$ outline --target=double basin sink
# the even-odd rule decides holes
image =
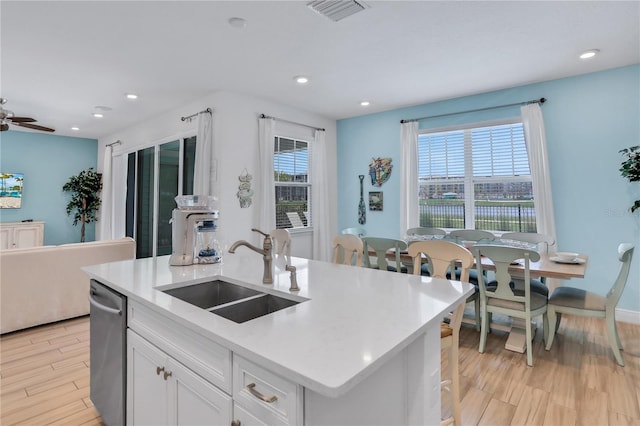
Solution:
[[[204,309],[237,323],[242,323],[277,311],[295,305],[299,302],[248,288],[220,280],[206,282],[162,291],[163,292],[200,308]]]

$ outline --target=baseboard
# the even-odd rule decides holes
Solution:
[[[615,315],[616,321],[629,323],[636,324],[640,325],[640,312],[616,308],[616,312]]]

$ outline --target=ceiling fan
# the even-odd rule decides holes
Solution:
[[[55,130],[51,128],[38,125],[33,123],[38,121],[30,117],[18,117],[11,111],[4,108],[3,105],[7,102],[7,98],[0,98],[0,131],[5,131],[9,130],[9,124],[13,124],[13,125],[31,129],[36,130],[48,132],[54,132]]]

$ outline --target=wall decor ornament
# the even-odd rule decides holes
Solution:
[[[249,174],[246,167],[239,176],[240,183],[238,189],[237,195],[241,208],[247,208],[251,206],[252,202],[252,196],[254,195],[254,191],[251,188],[252,175]]]
[[[369,165],[369,173],[371,178],[371,182],[373,186],[381,187],[389,178],[391,174],[393,166],[391,165],[392,159],[390,158],[379,158],[372,158],[372,161]]]
[[[382,211],[383,209],[383,193],[381,192],[369,192],[369,210],[374,211]]]
[[[361,224],[365,224],[366,222],[366,209],[363,194],[363,181],[365,176],[363,175],[359,175],[360,187],[360,199],[358,209],[358,223]]]

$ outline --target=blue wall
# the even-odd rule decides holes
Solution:
[[[55,245],[80,241],[80,224],[72,226],[72,217],[66,215],[66,205],[70,198],[70,194],[62,191],[63,186],[71,176],[76,175],[81,171],[92,167],[96,170],[97,154],[97,140],[59,136],[40,133],[9,131],[0,133],[0,171],[7,173],[24,173],[24,190],[21,209],[0,209],[0,222],[13,222],[29,219],[45,222],[44,245]],[[95,227],[93,223],[87,225],[85,241],[95,240]]]
[[[338,152],[338,223],[339,229],[357,225],[359,186],[357,175],[366,174],[371,157],[391,157],[395,166],[389,181],[379,188],[375,188],[365,178],[365,193],[375,190],[384,192],[384,210],[380,212],[367,211],[367,222],[364,227],[369,235],[399,238],[400,138],[400,120],[513,103],[544,97],[549,100],[542,107],[545,122],[559,249],[586,253],[590,258],[586,278],[569,283],[604,294],[612,284],[619,268],[616,253],[617,245],[622,241],[636,243],[637,250],[628,284],[618,308],[640,311],[640,211],[630,214],[629,207],[640,195],[640,183],[631,184],[620,176],[619,169],[622,158],[618,151],[623,148],[640,144],[640,64],[621,68],[407,108],[337,121]],[[517,107],[422,121],[419,128],[439,127],[461,123],[472,123],[520,115]]]

